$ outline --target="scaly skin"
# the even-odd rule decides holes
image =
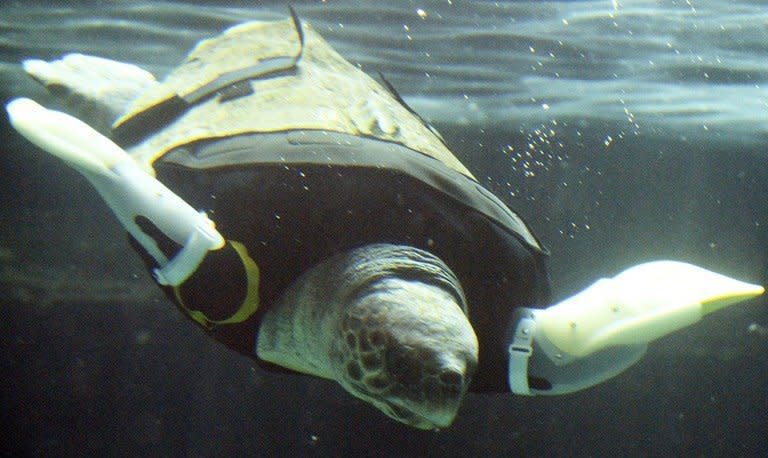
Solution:
[[[394,419],[421,429],[434,429],[450,425],[454,419],[477,366],[478,350],[477,339],[463,310],[463,294],[455,277],[441,261],[428,253],[413,248],[388,245],[371,245],[337,255],[316,266],[299,278],[277,303],[266,313],[261,326],[256,351],[260,358],[297,371],[335,380],[353,395],[370,403]]]

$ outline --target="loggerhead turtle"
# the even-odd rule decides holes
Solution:
[[[426,430],[450,425],[467,391],[560,394],[591,386],[620,372],[641,357],[649,341],[694,322],[703,314],[761,293],[763,289],[682,263],[666,261],[640,265],[549,308],[549,281],[545,265],[546,251],[518,215],[476,181],[469,170],[449,151],[439,134],[406,105],[386,81],[381,85],[339,56],[309,25],[300,23],[295,15],[286,21],[245,23],[197,45],[184,62],[161,82],[135,66],[74,53],[51,63],[31,59],[23,64],[29,75],[89,112],[82,114],[102,134],[72,116],[46,109],[26,98],[8,103],[9,120],[20,133],[82,172],[100,193],[131,236],[132,243],[172,301],[211,336],[272,370],[275,366],[333,380],[398,421]]]

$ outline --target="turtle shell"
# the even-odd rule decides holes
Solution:
[[[217,37],[200,42],[190,53],[183,64],[170,73],[165,80],[134,101],[127,112],[113,124],[119,141],[123,130],[139,130],[140,139],[128,150],[143,164],[150,168],[154,161],[176,147],[204,139],[221,138],[248,133],[265,133],[292,130],[321,130],[369,137],[400,144],[438,160],[450,168],[470,177],[471,173],[448,149],[432,128],[399,101],[399,97],[345,60],[308,24],[289,19],[275,22],[250,22],[230,28]],[[143,119],[138,128],[130,122]],[[163,126],[162,130],[151,132],[158,126]]]

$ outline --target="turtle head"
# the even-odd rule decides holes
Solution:
[[[340,324],[343,337],[334,352],[337,365],[337,379],[349,392],[373,405],[395,420],[422,429],[435,429],[448,426],[453,422],[477,366],[478,356],[478,344],[476,336],[455,295],[443,288],[418,281],[395,278],[378,280],[351,303],[342,317]]]

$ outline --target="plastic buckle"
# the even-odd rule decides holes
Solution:
[[[512,343],[508,346],[509,358],[509,368],[508,376],[510,389],[513,393],[521,395],[533,395],[528,384],[528,363],[533,351],[533,339],[536,328],[536,322],[532,316],[528,315],[520,319],[515,330]]]
[[[165,286],[177,286],[190,277],[199,266],[208,251],[222,244],[221,236],[216,230],[211,227],[210,220],[209,221],[203,212],[204,221],[202,224],[198,224],[190,235],[182,249],[165,266],[154,270],[154,276],[158,283]]]

